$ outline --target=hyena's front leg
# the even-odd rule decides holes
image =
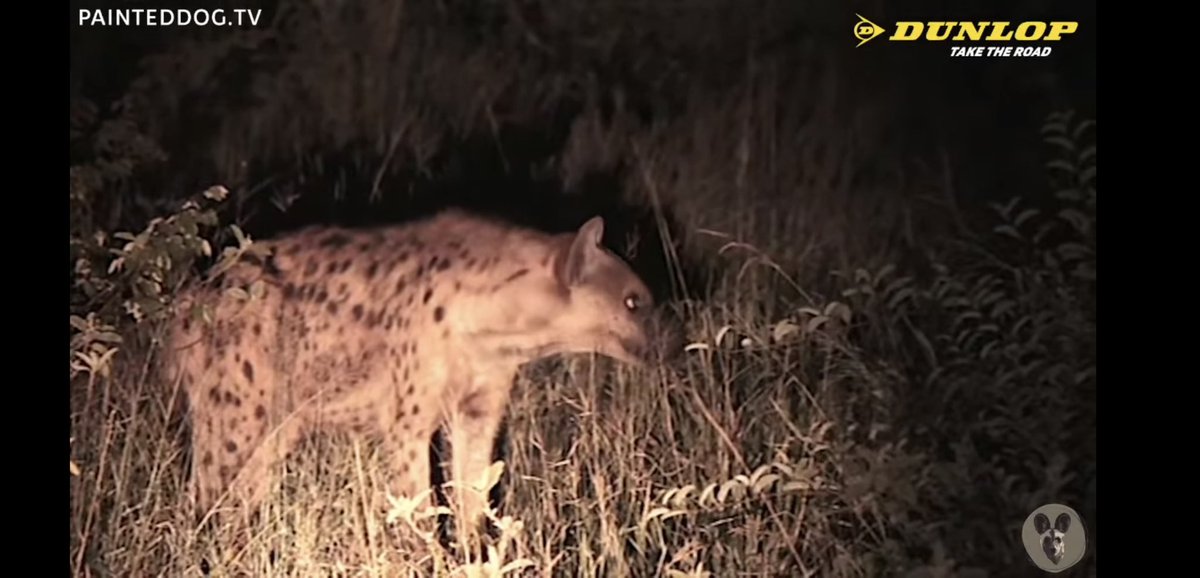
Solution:
[[[416,514],[435,504],[432,491],[429,447],[432,434],[432,412],[427,410],[422,414],[422,408],[412,402],[410,397],[380,410],[380,428],[383,434],[384,447],[389,464],[389,490],[394,497],[407,500],[422,499],[413,505]]]
[[[495,440],[503,417],[504,408],[511,382],[498,382],[487,387],[475,387],[463,397],[450,413],[447,424],[449,432],[451,459],[451,481],[453,485],[449,494],[454,511],[460,538],[471,539],[478,532],[486,529],[485,523],[489,489],[485,487],[487,471],[491,464]]]

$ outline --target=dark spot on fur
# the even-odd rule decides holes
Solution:
[[[241,407],[241,398],[231,393],[233,392],[225,391],[224,394],[224,400],[226,403],[234,405],[236,407]]]
[[[528,268],[524,268],[512,274],[505,279],[504,283],[510,283],[520,278],[529,273]]]
[[[237,444],[233,440],[228,440],[225,444],[225,448],[227,452],[231,453],[235,453],[238,448]]]
[[[416,270],[414,274],[414,278],[420,278],[424,276],[425,272],[425,267],[422,263]]]
[[[209,394],[210,398],[214,404],[220,404],[222,399],[222,395],[219,387],[215,386],[211,388]]]
[[[352,263],[351,259],[346,259],[341,262],[340,268],[340,272],[344,273],[351,267]]]
[[[414,391],[414,386],[413,384],[409,384],[406,390],[405,395],[409,396],[413,395]],[[406,371],[407,373],[407,368]]]
[[[202,461],[203,466],[210,466],[213,462],[213,456],[210,450],[204,454]]]
[[[191,323],[190,317],[189,319],[185,317],[182,323],[183,330],[186,331],[190,331]]]
[[[443,272],[449,269],[452,265],[451,261],[447,258],[440,261],[441,262],[437,265],[437,269],[439,272]]]
[[[419,414],[420,409],[418,405],[414,404],[412,407],[412,413],[414,416]]]
[[[426,291],[423,296],[422,301],[423,304],[428,304],[431,298],[433,293],[433,289],[429,287]]]
[[[316,296],[316,303],[323,303],[328,299],[328,294],[325,289],[321,289]]]
[[[356,321],[361,321],[363,314],[363,308],[362,304],[356,304],[352,310],[352,315]]]
[[[403,293],[406,287],[406,281],[402,276],[398,281],[396,287],[396,291],[399,295],[399,293]]]
[[[475,268],[477,264],[476,258],[472,256],[466,259],[466,269],[471,270]]]
[[[468,396],[459,403],[459,410],[463,415],[469,419],[478,419],[484,416],[484,409],[481,403],[482,393],[476,392]]]
[[[332,248],[341,248],[349,244],[351,240],[348,236],[340,232],[334,232],[323,239],[320,244],[321,247]]]
[[[440,305],[435,308],[434,313],[434,319],[435,323],[439,323],[443,320],[445,312],[444,308]]]
[[[326,304],[326,308],[329,313],[333,315],[337,314],[339,309],[339,305],[335,302],[330,301]]]
[[[248,360],[243,362],[242,369],[244,375],[249,382],[253,384],[254,378],[254,370],[252,365]]]
[[[252,326],[252,330],[255,336],[261,336],[262,330],[261,324],[260,323],[256,323]]]
[[[264,267],[265,274],[275,278],[281,277],[283,273],[281,269],[279,268],[274,255],[272,255],[267,257]]]
[[[319,266],[318,262],[314,259],[310,259],[306,264],[304,274],[307,277],[313,276],[317,273]]]
[[[260,405],[256,406],[255,411],[255,417],[260,420],[265,419],[266,415],[266,411],[264,406],[260,404]]]
[[[283,297],[288,300],[290,300],[294,298],[296,294],[296,286],[292,283],[288,283],[284,286],[283,293]]]
[[[373,262],[367,267],[366,275],[368,279],[373,279],[378,272],[379,262]]]
[[[329,262],[326,267],[326,274],[329,275],[335,274],[337,272],[339,264],[336,262]]]

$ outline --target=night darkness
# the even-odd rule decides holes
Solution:
[[[1022,524],[1040,505],[1061,503],[1076,510],[1087,533],[1087,553],[1065,576],[1095,576],[1096,368],[1095,225],[1096,5],[1083,1],[947,2],[513,0],[193,2],[71,1],[71,460],[71,559],[73,575],[435,575],[428,549],[366,507],[386,482],[384,450],[337,433],[309,436],[286,461],[288,474],[252,527],[205,524],[187,494],[192,424],[183,392],[160,370],[177,291],[203,278],[242,234],[262,241],[323,224],[368,229],[413,223],[453,206],[526,228],[571,235],[592,216],[604,217],[604,244],[627,260],[692,346],[661,368],[634,370],[600,357],[556,356],[525,367],[513,388],[496,450],[507,466],[493,505],[524,524],[499,562],[530,559],[535,575],[660,576],[702,567],[716,576],[1031,576],[1039,572],[1022,542]],[[1054,42],[890,41],[897,21],[1075,21],[1078,30]],[[213,26],[81,25],[80,11],[177,8],[262,11],[258,24]],[[1051,46],[1046,57],[951,57],[951,46]],[[884,34],[856,47],[858,14],[886,28]],[[450,547],[449,569],[466,564],[464,552]],[[219,202],[202,194],[218,184],[230,193]],[[661,519],[657,506],[680,512]]]

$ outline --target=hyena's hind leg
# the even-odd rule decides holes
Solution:
[[[265,500],[275,481],[274,471],[303,436],[303,420],[297,415],[285,415],[278,411],[265,394],[266,390],[255,386],[255,379],[262,380],[271,376],[255,374],[253,359],[241,360],[239,373],[219,371],[215,377],[193,392],[193,467],[192,484],[200,514],[205,516],[215,506],[226,504],[243,510],[243,514],[249,515]]]

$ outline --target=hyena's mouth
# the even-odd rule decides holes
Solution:
[[[618,337],[618,341],[628,362],[639,364],[643,364],[649,361],[652,356],[652,351],[643,340],[634,339],[622,337]]]

